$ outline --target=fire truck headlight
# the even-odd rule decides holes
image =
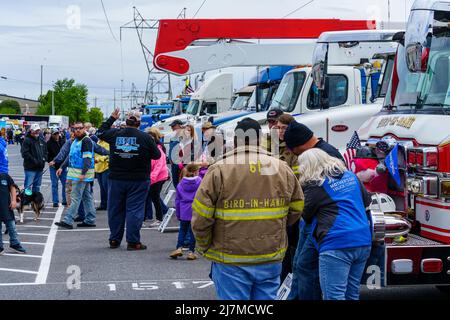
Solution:
[[[441,197],[448,198],[450,198],[450,180],[441,180],[440,191]]]
[[[423,191],[423,183],[421,180],[413,179],[409,179],[408,182],[408,189],[411,193],[418,194],[422,193]]]

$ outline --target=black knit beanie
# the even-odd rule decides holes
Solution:
[[[313,133],[308,127],[302,124],[295,121],[290,124],[286,130],[284,135],[284,139],[288,148],[292,149],[298,146],[304,145],[306,143],[313,137]]]

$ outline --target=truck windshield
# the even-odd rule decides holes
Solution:
[[[405,52],[405,47],[400,45],[398,51],[392,79],[386,96],[384,109],[394,112],[410,112],[440,114],[450,114],[450,65],[449,61],[450,57],[450,27],[443,28],[435,28],[431,41],[427,71],[423,73],[411,73],[407,67]],[[447,14],[445,20],[448,20],[450,14]]]
[[[248,106],[249,100],[251,96],[249,95],[239,95],[235,100],[231,108],[231,110],[243,110],[247,108]]]
[[[260,106],[258,110],[262,112],[261,107],[265,105],[267,99],[270,91],[270,86],[263,87],[259,86],[258,87],[253,93],[249,101],[247,109],[251,111],[256,111],[256,95],[258,92],[258,102]]]
[[[279,86],[276,94],[273,100],[270,109],[278,108],[286,112],[292,112],[294,109],[305,80],[306,76],[306,72],[291,72],[293,73],[286,74]]]
[[[191,99],[193,100],[190,100],[186,113],[193,115],[197,115],[199,110],[200,101],[195,99]]]

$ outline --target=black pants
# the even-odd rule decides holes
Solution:
[[[155,214],[157,220],[162,221],[163,219],[163,213],[160,198],[161,191],[165,181],[160,181],[158,182],[150,185],[150,191],[149,189],[151,199],[156,211]]]

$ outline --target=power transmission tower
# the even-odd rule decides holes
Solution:
[[[144,33],[147,30],[158,30],[159,26],[159,20],[155,19],[145,19],[135,6],[133,8],[133,20],[120,27],[120,39],[122,39],[122,29],[135,29],[137,33],[141,48],[145,61],[148,73],[146,88],[143,100],[143,104],[147,104],[153,102],[158,99],[158,95],[165,94],[170,101],[172,98],[172,93],[170,79],[170,75],[164,72],[158,71],[154,68],[152,62],[154,57],[154,53],[146,44],[144,40]],[[178,16],[178,18],[185,18],[186,14],[186,8],[184,8]]]

